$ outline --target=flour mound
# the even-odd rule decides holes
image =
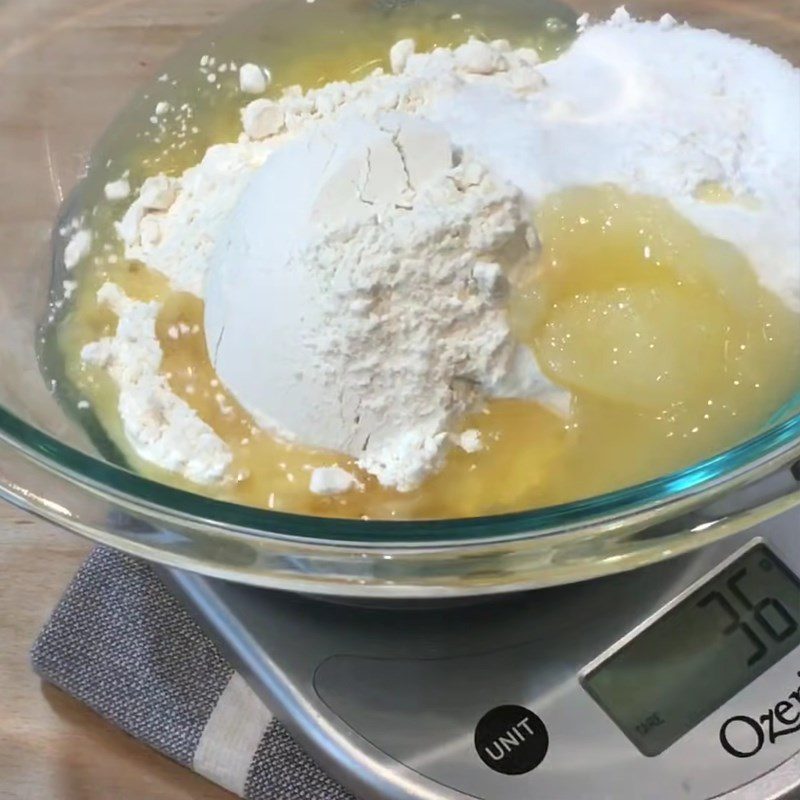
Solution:
[[[458,159],[445,132],[422,119],[393,113],[372,124],[354,116],[297,139],[270,158],[247,188],[212,258],[206,304],[206,333],[218,375],[263,426],[309,445],[348,454],[384,485],[410,492],[439,467],[450,442],[448,434],[462,416],[510,384],[538,395],[558,394],[539,371],[533,358],[521,359],[507,319],[508,275],[533,260],[535,239],[522,195],[514,186],[496,180],[475,161]],[[292,197],[275,189],[295,180]]]

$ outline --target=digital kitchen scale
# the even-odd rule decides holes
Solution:
[[[699,552],[611,578],[482,602],[416,609],[366,608],[234,585],[175,571],[167,578],[253,687],[321,765],[359,797],[369,800],[602,800],[710,800],[773,800],[800,797],[800,511],[795,511]]]

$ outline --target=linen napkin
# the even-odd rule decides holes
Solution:
[[[311,760],[229,664],[146,563],[104,548],[97,548],[81,568],[33,646],[32,667],[45,680],[77,698],[118,727],[177,762],[247,800],[355,800]]]

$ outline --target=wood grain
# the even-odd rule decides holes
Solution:
[[[141,800],[229,800],[232,796],[133,740],[60,691],[43,684],[31,671],[28,656],[31,643],[78,566],[89,552],[90,545],[75,537],[26,516],[0,503],[0,799],[5,800],[103,800],[135,798]]]

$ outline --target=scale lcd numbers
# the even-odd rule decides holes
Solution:
[[[589,669],[580,680],[587,691],[645,756],[658,756],[800,644],[800,579],[762,542],[751,548],[665,612],[641,632],[618,647],[597,666]]]

